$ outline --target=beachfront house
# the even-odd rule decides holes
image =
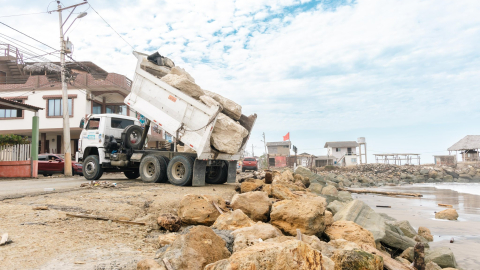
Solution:
[[[347,166],[351,166],[359,164],[359,158],[357,154],[357,150],[356,148],[360,145],[355,141],[338,141],[336,142],[326,142],[324,148],[327,148],[327,159],[332,157],[334,165]]]
[[[480,135],[468,135],[447,149],[451,155],[453,151],[455,154],[460,153],[463,163],[476,163],[480,161],[479,155],[480,143]]]

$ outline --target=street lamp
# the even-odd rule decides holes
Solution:
[[[63,27],[70,17],[77,6],[87,4],[86,0],[82,3],[63,8],[61,6],[60,1],[57,1],[58,7],[56,11],[59,13],[60,35],[60,42],[61,48],[60,52],[61,70],[62,92],[63,114],[63,123],[64,145],[64,155],[65,159],[64,166],[64,172],[65,176],[72,176],[71,151],[70,131],[69,118],[68,101],[67,84],[65,78],[65,45],[64,36]],[[66,20],[63,23],[62,16],[62,11],[65,10],[70,9],[73,8]],[[77,18],[81,18],[86,16],[88,14],[86,12],[82,12],[75,19],[71,24],[67,30],[70,28]]]

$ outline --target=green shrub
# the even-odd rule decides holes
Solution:
[[[0,135],[0,146],[10,145],[23,144],[29,144],[30,142],[26,136],[22,136],[11,134],[8,134],[4,135]]]

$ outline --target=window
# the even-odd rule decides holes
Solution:
[[[19,118],[23,117],[23,110],[19,109],[0,109],[0,118]],[[23,103],[23,100],[11,100],[21,103]]]
[[[101,114],[102,112],[102,105],[95,102],[93,102],[92,110],[92,114]]]
[[[43,155],[39,155],[38,158],[39,161],[47,161],[47,159],[48,161],[47,156]]]
[[[106,108],[106,113],[113,114],[127,115],[127,106],[125,105],[107,105]]]
[[[347,148],[347,154],[350,155],[352,154],[352,148]]]
[[[256,159],[252,158],[245,158],[244,161],[256,161]]]
[[[52,117],[63,116],[63,103],[61,98],[57,98],[59,99],[48,99],[48,107],[47,116]],[[68,106],[69,116],[73,116],[72,109],[73,102],[71,98],[69,98],[68,101]]]
[[[111,118],[111,127],[114,128],[123,129],[130,125],[134,125],[134,121],[132,120],[117,118]]]
[[[353,163],[357,163],[357,159],[355,158],[351,158],[351,162]]]
[[[340,148],[336,148],[336,152],[340,152]]]
[[[88,130],[98,130],[99,125],[100,123],[100,119],[96,118],[93,118],[89,120],[87,125],[86,128]]]

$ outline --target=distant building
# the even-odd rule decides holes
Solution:
[[[291,143],[290,141],[283,141],[279,142],[267,142],[267,147],[269,159],[269,166],[278,167],[284,167],[288,166],[290,162],[289,162]]]
[[[332,158],[334,165],[348,166],[357,165],[359,161],[356,149],[359,145],[356,141],[338,141],[336,142],[326,142],[324,148],[328,148],[327,156]]]
[[[457,161],[456,160],[456,155],[434,155],[434,164],[437,165],[443,165],[452,166],[456,165]]]
[[[315,156],[304,152],[305,153],[298,154],[297,157],[297,165],[303,166],[306,167],[311,167],[315,164],[314,163]]]
[[[448,149],[449,153],[451,153],[451,151],[455,151],[457,154],[459,150],[462,157],[462,162],[477,162],[480,160],[479,156],[480,142],[480,135],[468,135],[450,147]]]
[[[334,165],[334,158],[331,156],[316,156],[314,159],[315,167],[320,167],[330,165]]]

